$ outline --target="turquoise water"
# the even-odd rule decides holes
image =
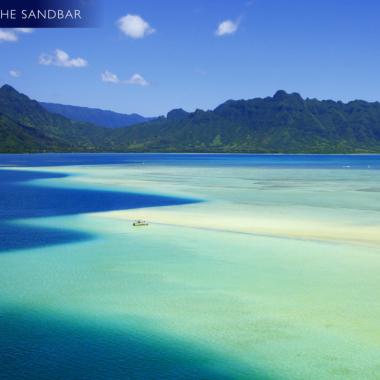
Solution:
[[[318,157],[272,156],[255,158],[250,156],[189,156],[185,155],[165,156],[112,156],[113,163],[105,162],[101,155],[89,166],[88,157],[79,166],[81,155],[70,156],[69,165],[75,160],[75,166],[65,166],[65,156],[59,156],[59,167],[46,162],[52,158],[38,157],[38,172],[60,173],[60,177],[32,179],[31,189],[108,192],[170,197],[165,199],[196,199],[204,202],[149,207],[113,213],[94,213],[95,209],[68,215],[60,213],[47,217],[30,217],[13,221],[19,228],[55,229],[89,235],[91,239],[78,239],[3,252],[0,256],[0,375],[5,379],[376,379],[380,371],[380,306],[377,293],[380,283],[380,201],[379,157],[323,157],[320,166]],[[140,214],[148,215],[152,225],[144,229],[134,229],[129,221]],[[23,168],[27,159],[13,156],[6,164],[20,160]]]

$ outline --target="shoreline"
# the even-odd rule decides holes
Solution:
[[[168,155],[222,155],[245,156],[380,156],[380,152],[366,153],[284,153],[276,152],[278,153],[233,152],[184,152],[180,151],[178,152],[156,151],[130,151],[124,152],[102,151],[67,151],[45,152],[35,151],[37,152],[0,152],[0,156],[9,155],[76,155],[133,155],[137,154],[146,155],[153,155],[157,154]]]

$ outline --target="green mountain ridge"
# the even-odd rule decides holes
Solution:
[[[94,108],[66,105],[53,103],[39,102],[48,112],[58,114],[74,121],[85,122],[108,128],[119,128],[142,123],[153,119],[155,118],[147,118],[135,113],[131,114],[123,114],[111,111]]]
[[[144,123],[121,128],[104,128],[88,123],[73,121],[57,114],[50,113],[37,102],[19,93],[7,84],[0,88],[0,152],[9,152],[69,151],[78,152],[221,152],[250,153],[380,153],[380,103],[357,100],[346,103],[329,100],[304,99],[297,93],[289,94],[282,90],[278,91],[273,97],[257,98],[246,100],[229,100],[212,110],[207,111],[199,110],[190,113],[180,109],[170,111],[167,116]]]
[[[211,152],[295,153],[371,153],[380,152],[380,102],[370,103],[360,100],[345,103],[328,100],[304,99],[297,93],[289,94],[281,90],[272,97],[243,100],[229,100],[211,111],[197,110],[191,114],[179,109],[172,115],[138,126],[134,126],[129,129],[126,149],[158,151]]]
[[[75,122],[62,116],[47,112],[37,101],[29,99],[26,95],[21,94],[10,86],[4,85],[0,90],[0,136],[5,137],[0,140],[0,152],[30,152],[53,151],[96,151],[109,140],[105,129],[90,124]]]

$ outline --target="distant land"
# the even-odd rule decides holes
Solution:
[[[164,117],[125,127],[109,128],[114,121],[102,121],[102,125],[109,124],[104,127],[87,122],[75,120],[48,111],[46,107],[22,94],[7,84],[0,88],[0,152],[204,152],[257,153],[380,153],[380,103],[357,100],[346,103],[329,100],[304,99],[297,93],[289,94],[282,90],[278,91],[273,97],[259,98],[247,100],[229,100],[213,110],[207,111],[199,110],[189,113],[181,109],[172,110]],[[95,120],[86,115],[86,121]],[[101,113],[102,117],[106,118],[107,113]]]
[[[76,121],[91,123],[108,128],[119,128],[141,123],[151,120],[155,118],[147,118],[135,113],[131,114],[123,114],[111,111],[92,108],[51,103],[39,102],[49,112],[61,115],[69,119]]]

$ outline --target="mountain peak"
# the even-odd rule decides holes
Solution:
[[[282,101],[286,100],[291,102],[294,103],[303,103],[304,100],[303,99],[300,94],[295,92],[293,93],[287,93],[287,92],[283,90],[279,90],[274,94],[273,99],[273,100],[278,101]]]
[[[274,94],[273,99],[277,100],[281,100],[285,98],[289,95],[285,90],[279,90]]]
[[[11,92],[18,93],[18,91],[11,86],[7,84],[4,84],[0,89],[0,91],[5,92],[9,92],[7,93]]]
[[[177,108],[179,109],[174,109],[167,113],[167,119],[172,120],[181,120],[185,118],[190,114],[181,108]]]

